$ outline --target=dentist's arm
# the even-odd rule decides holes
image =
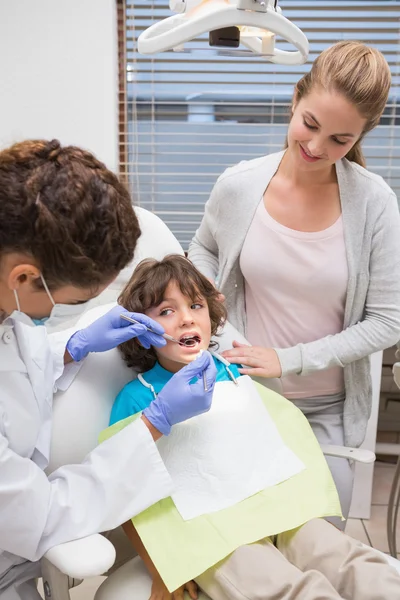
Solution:
[[[152,425],[148,419],[143,415],[140,417],[148,429],[154,441],[156,441],[162,437],[162,433]]]
[[[49,477],[29,458],[20,456],[10,447],[8,439],[3,435],[0,419],[0,541],[2,550],[33,561],[39,560],[50,548],[60,544],[117,527],[161,499],[170,496],[172,492],[172,482],[153,440],[170,431],[172,425],[207,411],[210,407],[216,374],[215,366],[209,354],[205,352],[201,357],[174,375],[156,399],[146,410],[146,414],[94,449],[81,464],[65,465],[54,471]],[[33,406],[35,401],[31,384],[24,374],[15,371],[1,372],[0,405],[9,402],[8,394],[15,392],[16,403],[19,396],[26,397]],[[201,375],[205,370],[209,391],[205,393]],[[191,385],[191,380],[197,376],[200,380]]]

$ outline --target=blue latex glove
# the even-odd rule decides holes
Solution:
[[[217,372],[215,364],[209,352],[204,352],[201,356],[174,375],[164,387],[155,400],[144,410],[143,414],[154,427],[164,435],[168,435],[173,425],[208,411],[211,406],[212,398]],[[208,392],[204,391],[202,375],[205,370]],[[195,378],[199,378],[193,383],[189,383]]]
[[[78,362],[87,356],[91,352],[101,352],[109,350],[124,342],[136,337],[144,347],[148,349],[152,345],[159,347],[166,345],[165,339],[161,336],[164,332],[163,326],[141,313],[132,313],[127,311],[118,305],[87,327],[76,332],[70,339],[67,344],[66,348],[73,360]],[[141,322],[141,324],[133,324],[119,317],[122,313]],[[145,326],[150,327],[156,333],[152,333],[147,330]]]

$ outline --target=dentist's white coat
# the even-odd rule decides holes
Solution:
[[[37,562],[50,547],[94,533],[112,529],[171,493],[172,483],[149,432],[142,421],[135,422],[90,453],[84,463],[59,468],[48,478],[43,471],[48,464],[51,434],[52,404],[57,378],[63,373],[64,340],[59,341],[51,350],[44,327],[33,327],[19,319],[8,318],[0,326],[0,590],[2,577],[8,569],[27,560]]]

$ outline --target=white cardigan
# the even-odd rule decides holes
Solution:
[[[344,408],[345,444],[351,446],[358,446],[363,442],[371,409],[372,393],[369,360],[369,355],[394,344],[400,340],[400,216],[396,196],[380,176],[373,174],[354,163],[343,159],[336,164],[341,204],[349,276],[346,301],[343,332],[311,342],[284,349],[276,349],[281,363],[283,375],[294,374],[304,375],[336,366],[344,367],[346,398]],[[241,163],[225,171],[218,180],[206,205],[203,220],[189,248],[189,258],[206,276],[218,280],[221,292],[225,295],[230,323],[246,335],[244,280],[238,263],[246,235],[265,190],[278,168],[284,151]]]

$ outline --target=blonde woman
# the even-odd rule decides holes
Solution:
[[[361,43],[348,41],[339,43],[324,51],[296,85],[285,151],[244,162],[226,170],[218,180],[206,205],[204,218],[189,248],[189,257],[204,275],[215,281],[226,298],[229,320],[250,340],[251,347],[237,344],[223,355],[232,362],[249,366],[241,372],[266,377],[281,377],[284,395],[304,411],[320,443],[357,446],[363,442],[371,407],[371,385],[369,355],[400,340],[400,218],[396,196],[382,178],[366,170],[361,144],[364,135],[378,124],[389,94],[391,79],[388,64],[380,52]],[[333,458],[329,464],[341,498],[343,514],[348,515],[353,483],[352,468],[346,460]]]

